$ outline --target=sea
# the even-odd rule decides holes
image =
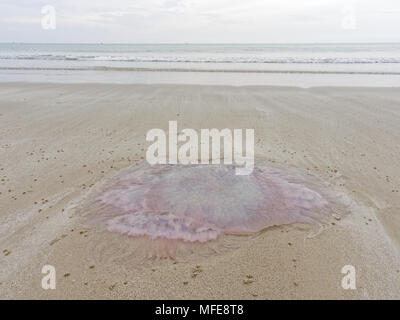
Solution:
[[[316,86],[371,86],[400,87],[400,43],[341,43],[319,44],[134,44],[94,44],[0,43],[0,82],[46,82],[69,83],[128,83],[151,84],[192,84],[215,85],[269,85],[311,87]]]

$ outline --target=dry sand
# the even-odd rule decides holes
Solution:
[[[0,84],[0,298],[79,298],[158,298],[162,299],[199,298],[217,299],[234,298],[254,299],[293,298],[351,299],[400,298],[400,90],[395,88],[315,88],[247,87],[151,85]],[[113,172],[143,159],[147,145],[144,134],[151,128],[167,128],[169,120],[178,120],[178,128],[254,128],[256,155],[283,165],[301,168],[329,183],[331,187],[350,195],[354,202],[351,213],[315,237],[308,239],[309,226],[303,225],[276,226],[251,237],[242,237],[234,248],[205,256],[194,255],[182,260],[148,261],[143,267],[130,264],[131,249],[139,240],[97,230],[96,225],[87,227],[73,209],[75,203],[96,183]],[[41,289],[42,267],[47,264],[56,266],[57,286],[55,290]],[[354,265],[357,276],[357,290],[344,290],[341,286],[343,265]]]

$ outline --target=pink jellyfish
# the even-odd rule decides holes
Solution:
[[[223,233],[236,234],[257,232],[268,227],[299,222],[321,225],[340,213],[341,207],[336,194],[329,190],[327,186],[315,178],[297,170],[284,168],[266,163],[255,167],[253,172],[246,176],[235,175],[235,165],[149,165],[146,163],[121,170],[114,178],[107,180],[100,191],[91,196],[89,208],[93,215],[106,223],[107,230],[135,237],[146,237],[152,239],[165,240],[165,251],[173,255],[176,241],[191,242],[205,242],[216,239]]]

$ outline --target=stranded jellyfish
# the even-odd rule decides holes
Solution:
[[[123,169],[103,184],[91,197],[87,208],[90,212],[90,216],[105,222],[108,231],[135,237],[143,237],[154,240],[179,240],[183,242],[205,242],[216,239],[223,234],[244,234],[257,232],[271,226],[295,223],[305,223],[322,225],[340,213],[338,197],[324,184],[310,175],[294,169],[284,168],[270,164],[257,165],[249,176],[235,175],[235,165],[214,164],[210,165],[149,165],[144,163]]]

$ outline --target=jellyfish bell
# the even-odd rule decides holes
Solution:
[[[143,238],[158,246],[157,255],[174,257],[181,244],[207,244],[219,239],[224,235],[237,235],[257,233],[269,227],[298,223],[306,223],[320,228],[334,218],[346,211],[339,194],[334,192],[326,185],[314,177],[295,169],[285,168],[261,161],[249,175],[235,175],[235,165],[216,164],[204,165],[150,165],[146,163],[131,166],[120,171],[113,177],[104,181],[97,190],[86,199],[81,209],[90,221],[103,222],[107,231],[135,238]]]

